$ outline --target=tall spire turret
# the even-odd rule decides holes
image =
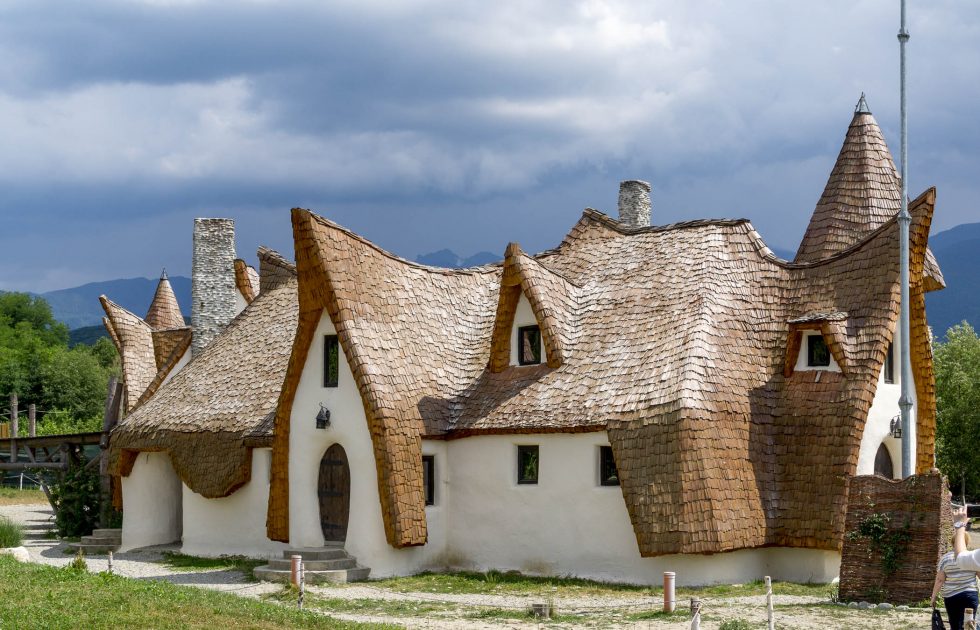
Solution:
[[[184,318],[165,269],[163,269],[155,294],[144,321],[154,330],[178,328],[185,326]]]

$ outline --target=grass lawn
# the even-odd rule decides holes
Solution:
[[[471,572],[429,573],[372,581],[373,585],[399,592],[456,593],[483,594],[519,594],[548,595],[558,598],[567,598],[579,596],[610,596],[636,594],[654,596],[662,596],[662,585],[645,585],[610,583],[571,577],[534,577],[515,572],[490,571],[485,573]],[[766,593],[763,581],[755,581],[743,584],[696,587],[677,587],[676,594],[679,599],[697,596],[721,598],[760,595]],[[801,584],[782,582],[773,582],[773,592],[778,595],[801,595],[828,598],[831,590],[828,584]]]
[[[244,628],[253,629],[308,628],[350,629],[361,628],[392,628],[396,626],[358,624],[335,620],[321,615],[284,606],[202,589],[174,585],[168,582],[132,579],[32,564],[22,564],[10,558],[0,556],[0,617],[4,628],[79,628],[102,629],[129,627],[149,629],[208,628]]]
[[[269,561],[238,556],[223,556],[215,558],[207,558],[171,552],[164,552],[162,564],[175,571],[228,570],[235,570],[244,573],[249,581],[256,581],[253,572],[256,567],[265,565]]]
[[[0,506],[9,505],[38,504],[48,505],[48,501],[44,493],[39,489],[30,489],[20,490],[10,487],[0,487]]]

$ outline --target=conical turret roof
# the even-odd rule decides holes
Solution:
[[[808,262],[823,259],[853,245],[899,212],[901,200],[901,180],[880,129],[862,94],[849,127],[841,150],[822,195],[815,209],[796,256],[795,262]]]
[[[164,269],[159,282],[155,294],[148,311],[145,321],[152,329],[157,330],[185,327],[185,322],[172,287]]]

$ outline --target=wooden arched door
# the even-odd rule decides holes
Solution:
[[[877,450],[874,467],[874,474],[889,479],[894,479],[894,469],[891,455],[884,443],[882,443]]]
[[[350,472],[347,455],[342,446],[334,444],[325,453],[320,463],[318,485],[318,492],[322,532],[326,542],[344,542],[346,538],[350,508]]]

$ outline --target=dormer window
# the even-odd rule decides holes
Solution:
[[[807,338],[807,367],[830,367],[830,351],[822,335],[817,335],[809,335]]]
[[[886,354],[883,370],[883,374],[884,382],[890,384],[895,384],[894,373],[894,355],[893,344],[889,343]]]
[[[521,365],[535,365],[542,363],[542,353],[541,334],[540,327],[536,325],[524,326],[518,328],[518,363]]]

